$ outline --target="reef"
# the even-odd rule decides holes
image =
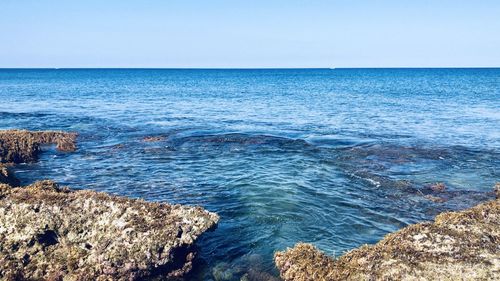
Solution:
[[[196,253],[194,243],[201,234],[215,227],[219,219],[218,215],[196,207],[147,202],[142,200],[132,199],[89,190],[72,190],[66,187],[60,187],[53,181],[45,180],[23,187],[16,187],[20,183],[8,169],[12,164],[36,161],[42,144],[56,144],[57,149],[63,151],[75,151],[77,134],[61,132],[33,132],[17,130],[0,131],[0,280],[173,280],[181,278],[191,270]]]
[[[73,133],[56,131],[44,131],[34,132],[23,130],[2,130],[0,133],[0,163],[25,163],[34,162],[38,159],[38,155],[41,150],[41,146],[45,144],[55,144],[58,150],[68,152],[76,151],[76,140],[77,134]]]
[[[366,245],[348,252],[339,258],[334,258],[326,255],[310,244],[300,243],[284,251],[275,253],[275,263],[284,281],[326,280],[500,280],[500,219],[499,184],[494,187],[498,199],[489,201],[463,211],[442,213],[436,217],[434,221],[421,223],[408,226],[387,236],[374,245]]]

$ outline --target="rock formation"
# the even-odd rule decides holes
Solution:
[[[77,134],[60,132],[33,132],[16,130],[0,131],[0,280],[141,280],[151,278],[166,280],[179,278],[190,271],[195,254],[194,241],[204,232],[215,227],[219,217],[215,214],[196,207],[145,202],[93,191],[73,191],[68,188],[62,188],[51,181],[41,181],[25,187],[18,187],[19,181],[12,175],[7,166],[15,163],[32,162],[36,160],[42,144],[56,144],[58,150],[71,151],[76,149],[75,140]]]
[[[32,132],[24,130],[2,130],[0,133],[0,163],[27,163],[36,161],[41,145],[46,144],[55,144],[58,150],[70,152],[76,150],[76,133],[70,133],[54,131],[48,131]]]
[[[19,181],[9,169],[12,164],[27,163],[36,161],[42,145],[47,144],[56,144],[56,148],[61,151],[71,152],[76,150],[76,133],[72,133],[53,131],[44,131],[32,132],[24,130],[0,130],[0,183],[8,184],[12,186],[19,186]]]
[[[0,185],[0,280],[139,280],[160,275],[164,278],[170,279],[182,276],[190,270],[195,253],[192,246],[199,235],[215,226],[218,220],[218,216],[199,207],[190,207],[134,200],[92,191],[72,191],[66,188],[61,188],[51,181],[42,181],[23,188],[15,188],[5,185]]]
[[[435,218],[434,222],[426,222],[409,226],[389,235],[374,245],[366,245],[351,251],[337,259],[328,256],[309,244],[299,243],[293,248],[275,254],[275,262],[281,276],[285,281],[326,280],[500,280],[500,202],[498,198],[463,211],[442,213]]]

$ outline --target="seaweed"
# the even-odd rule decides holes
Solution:
[[[0,163],[28,163],[37,161],[39,152],[41,151],[41,145],[46,144],[55,144],[58,150],[66,152],[71,152],[76,150],[76,140],[77,134],[57,131],[42,131],[34,132],[23,130],[4,130],[0,132]]]
[[[328,280],[500,280],[500,211],[500,201],[496,199],[463,211],[442,213],[435,218],[434,222],[427,222],[411,225],[389,235],[374,245],[364,245],[345,254],[338,258],[329,257],[310,244],[299,243],[294,247],[275,254],[275,262],[282,278],[286,281]],[[495,188],[498,195],[498,183]]]
[[[198,236],[206,231],[214,228],[219,218],[216,214],[206,211],[201,208],[148,202],[86,190],[74,191],[48,180],[38,182],[25,187],[14,188],[0,185],[0,276],[4,276],[6,280],[16,280],[6,276],[22,276],[26,279],[50,279],[61,275],[78,280],[86,280],[105,277],[115,280],[138,280],[158,275],[168,278],[177,278],[187,273],[191,268],[195,253],[191,249]]]
[[[148,202],[86,190],[74,191],[67,187],[62,187],[50,180],[39,181],[24,187],[16,187],[20,183],[12,174],[5,163],[35,162],[42,144],[55,143],[57,149],[63,151],[74,151],[76,147],[76,133],[71,133],[47,131],[43,132],[32,132],[21,130],[0,131],[0,280],[141,280],[147,278],[178,279],[191,270],[195,252],[192,246],[199,235],[215,227],[219,219],[217,215],[201,208]]]

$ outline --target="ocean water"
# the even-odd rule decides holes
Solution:
[[[76,131],[80,134],[77,153],[61,153],[48,146],[38,163],[16,166],[17,176],[26,184],[39,179],[48,178],[77,189],[91,189],[153,201],[197,205],[220,214],[221,220],[217,230],[204,234],[199,243],[199,254],[194,271],[188,280],[239,280],[247,271],[262,276],[278,276],[272,261],[273,253],[301,241],[313,243],[327,253],[335,256],[366,243],[375,243],[386,234],[413,223],[431,219],[439,212],[466,208],[493,197],[492,187],[500,178],[500,69],[301,69],[279,70],[91,69],[16,70],[2,69],[0,73],[0,129],[15,128]],[[441,193],[432,191],[429,184],[443,182],[447,189]],[[146,136],[163,136],[163,141],[143,142]],[[433,202],[428,196],[441,197],[445,202]]]

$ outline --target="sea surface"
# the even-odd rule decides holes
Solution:
[[[188,280],[239,280],[245,274],[264,277],[277,276],[272,260],[274,252],[291,246],[300,241],[312,243],[334,257],[365,243],[375,243],[386,234],[413,223],[430,220],[439,212],[466,208],[493,197],[492,187],[500,178],[500,69],[283,69],[242,70],[172,69],[2,69],[0,73],[0,129],[15,128],[76,131],[79,135],[77,153],[62,153],[49,146],[37,163],[16,166],[17,175],[25,184],[48,178],[77,189],[92,189],[151,201],[199,205],[222,216],[216,231],[204,234],[198,244],[200,249],[194,272]],[[445,183],[445,192],[432,191],[433,183]],[[149,136],[164,137],[160,141],[147,142],[142,139]]]

